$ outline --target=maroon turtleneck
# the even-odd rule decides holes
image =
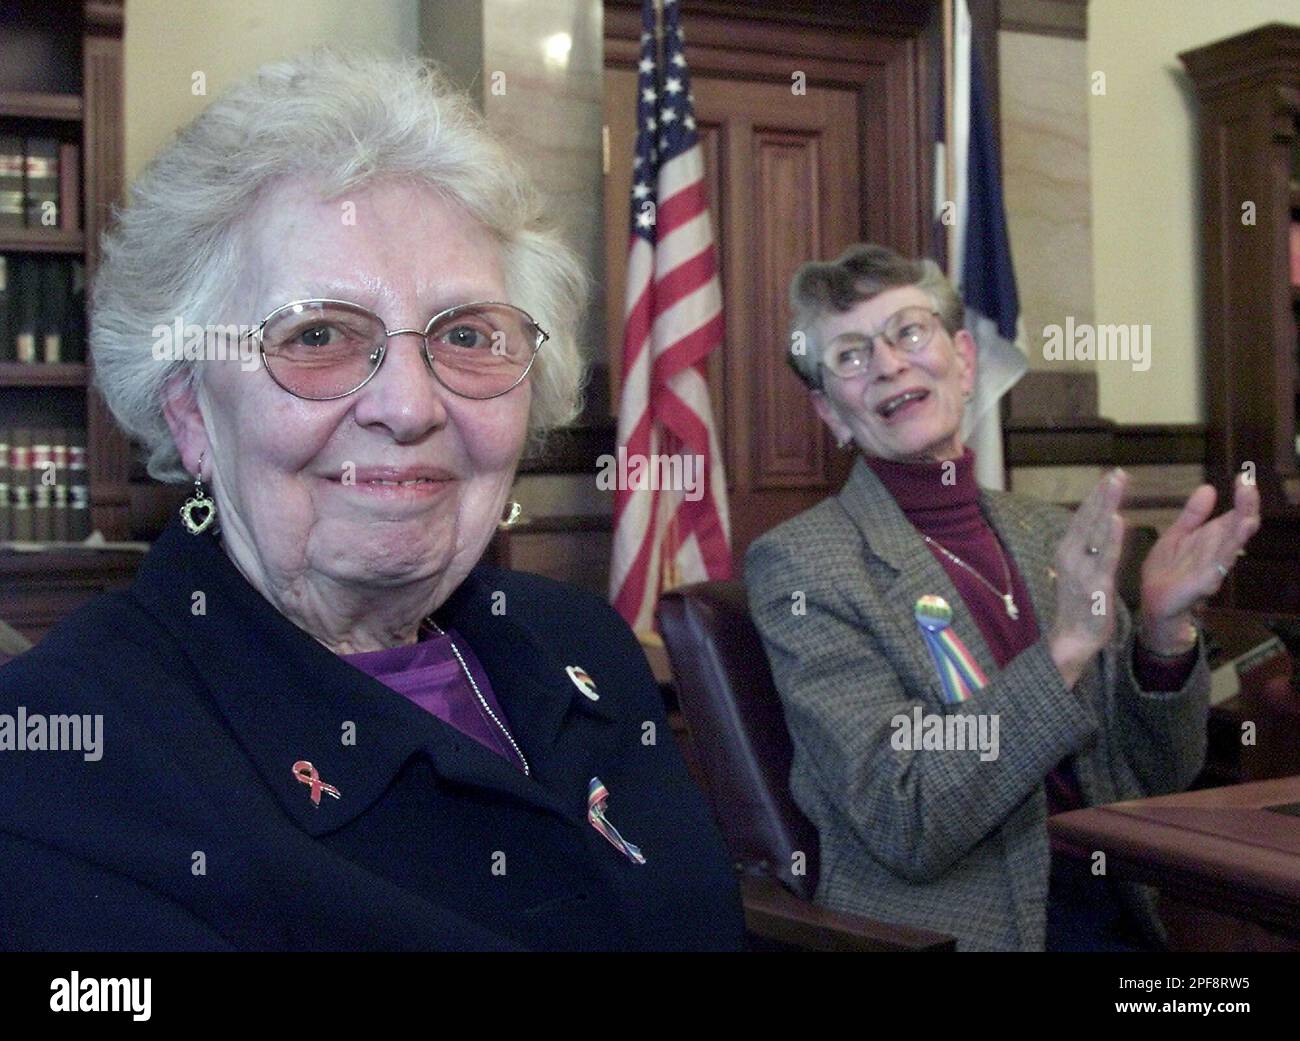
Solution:
[[[999,668],[1003,667],[1040,638],[1030,596],[1013,558],[1006,551],[981,510],[972,449],[967,448],[960,459],[948,462],[907,463],[864,457],[916,529],[934,541],[927,545],[948,574],[976,622]],[[937,548],[941,546],[964,561],[996,588],[996,592]],[[1010,589],[1018,612],[1018,620],[1009,617],[1001,594]]]
[[[897,462],[864,455],[864,462],[873,470],[917,530],[934,541],[927,544],[945,570],[974,619],[999,669],[1005,666],[1039,639],[1040,633],[1028,591],[1011,554],[1006,551],[980,508],[974,453],[968,446],[960,458],[950,462]],[[1196,662],[1194,655],[1167,664],[1143,654],[1139,647],[1134,656],[1135,676],[1144,690],[1179,690]],[[1045,778],[1050,814],[1086,806],[1068,756]],[[942,552],[934,543],[960,558],[996,588],[996,592]],[[1001,596],[1010,587],[1019,618],[1010,619]]]

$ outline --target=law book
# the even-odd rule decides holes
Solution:
[[[0,253],[0,362],[16,361],[11,314],[13,303],[13,295],[10,291],[9,282],[9,258]],[[8,461],[4,460],[6,467]]]
[[[30,472],[31,432],[28,428],[16,428],[10,431],[10,497],[12,538],[16,541],[30,541],[32,537],[32,523],[30,497]]]
[[[59,202],[59,144],[55,139],[40,137],[29,137],[26,141],[26,225],[31,228],[57,228],[59,224],[58,210]]]
[[[68,468],[68,431],[58,428],[50,431],[55,481],[52,491],[53,495],[52,510],[52,539],[57,542],[64,542],[70,539]]]
[[[11,509],[10,504],[10,454],[9,433],[8,429],[0,428],[0,542],[12,539]]]
[[[72,143],[62,143],[59,147],[58,169],[59,183],[58,191],[59,195],[58,208],[59,228],[70,231],[81,231],[81,185],[80,152],[79,145]]]
[[[84,432],[78,430],[70,440],[68,458],[69,500],[69,536],[72,541],[82,541],[91,535],[91,523],[89,497],[88,476],[86,468],[86,449],[84,443]]]
[[[13,329],[15,361],[34,364],[37,360],[37,337],[39,302],[39,270],[35,257],[22,256],[18,258],[12,292],[16,298],[13,310]]]
[[[68,294],[62,343],[64,362],[84,362],[86,357],[87,322],[86,307],[86,288],[85,267],[82,261],[74,259],[70,262]]]
[[[47,542],[53,539],[52,507],[53,503],[53,489],[55,477],[52,447],[47,429],[37,428],[32,430],[31,465],[30,479],[31,483],[32,539],[38,542]]]
[[[49,365],[63,362],[63,334],[67,317],[70,273],[68,263],[61,258],[43,258],[40,263],[38,322],[40,333],[41,360]]]
[[[0,228],[22,227],[24,223],[24,154],[22,137],[14,134],[0,134]]]

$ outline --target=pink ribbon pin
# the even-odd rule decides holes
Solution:
[[[311,786],[311,800],[314,805],[320,806],[322,790],[335,798],[340,798],[340,793],[338,789],[320,780],[319,774],[311,762],[303,760],[295,763],[292,769],[294,777],[301,783]]]

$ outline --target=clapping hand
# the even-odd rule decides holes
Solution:
[[[1157,655],[1173,656],[1190,649],[1196,641],[1191,608],[1217,592],[1246,542],[1259,528],[1259,492],[1253,485],[1240,478],[1235,487],[1233,508],[1211,521],[1216,495],[1212,486],[1202,485],[1192,493],[1176,521],[1163,533],[1143,562],[1139,627],[1140,644]],[[1057,615],[1048,640],[1052,655],[1068,686],[1073,686],[1091,658],[1107,643],[1114,631],[1115,576],[1123,542],[1124,523],[1118,512],[1127,486],[1127,475],[1117,469],[1102,479],[1076,511],[1056,553]]]
[[[1051,654],[1067,685],[1073,687],[1089,661],[1109,640],[1114,630],[1115,574],[1123,542],[1124,523],[1118,512],[1127,484],[1127,474],[1117,469],[1101,480],[1078,508],[1057,548],[1055,563],[1057,610],[1053,626],[1048,638]]]
[[[1191,609],[1218,591],[1247,541],[1259,529],[1259,490],[1241,478],[1235,483],[1233,508],[1210,521],[1217,494],[1211,485],[1202,485],[1192,493],[1177,520],[1164,532],[1146,558],[1142,570],[1140,622],[1139,634],[1143,645],[1157,654],[1171,654],[1186,649],[1193,638]]]

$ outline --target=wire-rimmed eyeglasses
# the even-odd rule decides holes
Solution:
[[[273,381],[288,393],[307,400],[335,400],[360,390],[378,371],[386,355],[389,337],[410,334],[422,338],[424,360],[434,378],[452,394],[481,401],[508,393],[528,376],[538,351],[549,336],[531,316],[515,306],[491,300],[461,304],[435,314],[424,329],[388,329],[381,317],[359,304],[333,299],[313,299],[290,302],[271,311],[254,331],[263,363]]]
[[[909,306],[901,309],[890,316],[878,331],[871,333],[853,331],[840,334],[829,342],[823,352],[821,365],[830,374],[841,379],[850,379],[866,372],[871,363],[875,340],[882,339],[892,350],[899,350],[908,355],[917,353],[929,344],[940,324],[938,311],[920,306]]]

